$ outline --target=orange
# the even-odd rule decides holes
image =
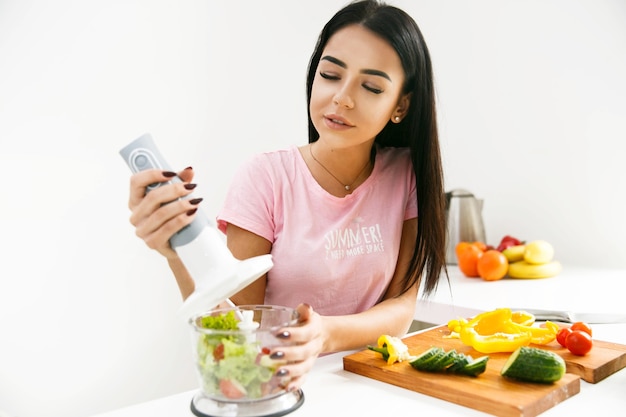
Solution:
[[[465,242],[461,242],[456,246],[457,259],[459,268],[464,275],[468,277],[480,277],[477,268],[477,262],[483,253],[479,246],[472,243]]]
[[[480,277],[488,281],[493,281],[501,279],[507,274],[508,268],[508,259],[500,251],[494,250],[486,250],[477,261],[477,270]]]

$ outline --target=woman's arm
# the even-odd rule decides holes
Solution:
[[[322,316],[316,313],[312,307],[307,305],[299,305],[300,325],[282,330],[280,336],[295,344],[288,346],[281,346],[279,351],[272,350],[271,354],[284,359],[288,363],[280,368],[278,372],[292,377],[287,389],[295,389],[302,385],[305,377],[320,354],[361,348],[376,341],[381,334],[387,334],[401,336],[405,334],[413,319],[419,284],[417,283],[405,293],[400,294],[401,281],[406,270],[413,250],[417,225],[416,219],[404,221],[399,255],[394,276],[382,301],[368,310],[360,313],[340,316]],[[341,294],[337,294],[337,302],[341,302]]]
[[[228,224],[226,231],[227,239],[227,245],[234,257],[241,260],[270,253],[272,245],[269,241],[262,237],[232,224]],[[238,293],[231,297],[231,301],[238,305],[251,304],[264,304],[267,274],[265,274],[259,278]]]
[[[146,194],[146,187],[150,184],[169,181],[176,173],[153,169],[139,172],[131,176],[129,198],[128,205],[131,211],[130,222],[136,228],[136,235],[144,241],[148,247],[155,250],[167,259],[170,268],[175,276],[182,298],[185,299],[194,291],[195,285],[193,280],[177,254],[170,246],[169,240],[172,235],[193,221],[195,214],[195,210],[202,199],[189,200],[181,198],[190,194],[195,186],[189,182],[193,179],[193,171],[190,167],[177,174],[183,182],[159,187]]]
[[[404,221],[398,260],[394,276],[381,302],[366,311],[357,314],[342,316],[331,316],[321,317],[322,325],[324,332],[323,352],[332,352],[359,348],[376,341],[381,334],[400,336],[405,335],[413,320],[419,284],[415,285],[400,296],[401,281],[407,269],[414,248],[415,236],[417,232],[417,219]]]
[[[398,260],[393,278],[381,302],[370,309],[361,313],[341,316],[320,316],[313,312],[315,326],[304,326],[292,329],[292,341],[306,344],[314,341],[315,347],[311,346],[310,353],[315,354],[359,348],[375,341],[381,334],[404,335],[412,323],[418,289],[418,284],[399,296],[401,281],[407,269],[414,245],[417,223],[416,219],[404,221]],[[236,258],[243,259],[270,253],[271,243],[262,237],[229,223],[227,230],[228,247]],[[260,304],[264,302],[266,274],[231,298],[237,304]],[[341,294],[337,294],[337,302],[341,302]]]

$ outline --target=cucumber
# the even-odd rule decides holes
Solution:
[[[457,360],[457,352],[453,349],[449,351],[441,354],[436,361],[432,365],[432,369],[436,371],[442,371],[446,370],[450,366]]]
[[[552,351],[548,351],[533,347],[523,346],[513,352],[501,370],[501,375],[505,377],[528,382],[547,383],[551,383],[560,380],[566,372],[566,364],[562,357]]]
[[[449,372],[454,373],[458,373],[467,365],[471,362],[471,357],[461,353],[458,353],[455,358],[455,360],[453,364],[446,370]]]
[[[447,352],[443,349],[439,347],[433,347],[427,350],[410,362],[411,366],[419,371],[434,372],[442,372],[472,376],[477,376],[485,371],[489,356],[484,356],[475,360],[470,356],[457,352],[453,349]]]
[[[410,365],[416,369],[421,370],[431,370],[431,364],[435,363],[444,353],[443,349],[439,347],[432,347],[421,354],[411,361]]]
[[[488,360],[489,360],[489,356],[482,356],[472,361],[461,368],[459,372],[465,375],[472,376],[477,376],[485,372]]]

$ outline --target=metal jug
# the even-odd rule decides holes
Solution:
[[[463,241],[470,242],[478,241],[486,243],[486,239],[485,228],[482,216],[483,200],[477,198],[470,192],[464,189],[455,189],[446,193],[446,205],[447,237],[446,264],[457,264],[457,260],[455,249],[458,243]]]

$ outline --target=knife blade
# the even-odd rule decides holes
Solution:
[[[534,315],[536,320],[541,321],[557,321],[567,323],[573,323],[578,321],[582,321],[591,324],[601,324],[622,323],[626,323],[626,314],[598,313],[581,313],[569,311],[548,310],[527,308],[522,308],[518,309],[511,309],[514,311],[524,311]]]

